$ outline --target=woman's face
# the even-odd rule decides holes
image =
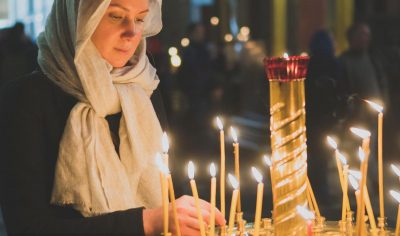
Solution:
[[[117,68],[125,66],[136,50],[142,37],[143,25],[143,21],[149,10],[148,0],[112,0],[106,12],[91,38],[94,44],[104,59],[108,61],[112,66]]]

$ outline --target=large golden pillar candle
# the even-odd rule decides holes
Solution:
[[[275,224],[275,231],[276,235],[302,235],[306,228],[305,221],[297,214],[296,207],[299,205],[303,206],[307,204],[307,169],[306,138],[305,115],[305,99],[304,82],[309,58],[305,56],[286,57],[280,58],[267,58],[264,60],[266,71],[270,84],[270,112],[271,116],[270,120],[272,159],[272,166],[274,189],[273,201],[274,205],[273,216]]]

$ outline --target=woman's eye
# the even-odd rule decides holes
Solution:
[[[113,20],[118,21],[123,19],[123,16],[111,14],[108,16]]]

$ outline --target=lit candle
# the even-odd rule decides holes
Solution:
[[[383,133],[383,106],[380,105],[370,101],[365,100],[372,108],[378,112],[378,168],[379,188],[380,216],[383,220],[384,218],[384,201],[383,176],[383,139],[382,141]]]
[[[365,201],[364,196],[364,190],[366,185],[368,165],[369,151],[369,146],[371,133],[369,131],[353,127],[349,129],[355,134],[363,139],[362,147],[363,148],[359,150],[359,155],[361,162],[361,173],[362,175],[360,189],[361,194],[360,201],[360,209],[357,209],[357,228],[358,232],[362,232],[361,231],[362,226],[363,228],[364,222],[362,219],[364,212]]]
[[[312,227],[313,229],[313,221],[315,218],[315,216],[313,212],[309,210],[302,206],[297,206],[296,209],[298,213],[303,219],[307,221],[307,236],[312,236],[313,234]]]
[[[390,193],[395,199],[399,204],[398,210],[397,221],[396,226],[395,235],[400,235],[400,193],[399,193],[395,191],[391,190]]]
[[[214,163],[211,163],[210,167],[211,183],[211,191],[210,201],[211,205],[210,222],[210,235],[213,236],[214,236],[215,232],[215,215],[216,197],[216,176],[215,178],[216,173],[216,169]]]
[[[165,170],[164,168],[165,164],[162,158],[160,153],[156,153],[156,163],[160,170],[160,180],[162,191],[162,198],[163,226],[163,231],[164,235],[168,235],[168,221],[169,217],[168,210],[168,202],[169,204],[168,197],[168,183],[165,175],[164,174]]]
[[[311,184],[307,175],[307,185],[308,193],[311,199],[312,203],[312,205],[317,215],[317,217],[321,217],[318,204],[315,197]]]
[[[349,179],[350,183],[354,189],[355,190],[355,194],[357,207],[357,212],[358,212],[361,206],[360,205],[360,193],[359,186],[358,182],[353,175],[349,175]],[[359,219],[355,219],[357,220],[357,225],[356,230],[357,228],[358,235],[362,235],[361,231],[358,229]]]
[[[343,196],[342,207],[342,220],[346,220],[346,211],[349,211],[350,209],[349,199],[348,199],[346,187],[344,182],[346,181],[347,183],[347,177],[344,176],[342,165],[346,165],[348,163],[347,162],[344,156],[339,152],[337,148],[337,144],[335,140],[329,136],[327,136],[327,141],[330,146],[335,150],[335,157],[338,171],[340,184],[342,189]],[[343,163],[341,165],[340,161],[341,162]]]
[[[240,176],[239,157],[239,146],[237,133],[235,128],[231,127],[231,133],[233,141],[234,155],[234,160],[235,176],[239,183],[239,187],[238,192],[239,190],[238,197],[237,208],[237,212],[241,212],[241,207],[240,188]]]
[[[400,181],[400,170],[396,165],[392,164],[391,163],[391,167],[394,172],[397,176],[397,178],[398,176]]]
[[[349,211],[351,211],[350,206],[348,195],[348,171],[349,166],[346,159],[342,154],[338,152],[338,157],[340,160],[343,166],[343,186],[342,213],[342,221],[345,221],[346,219],[346,213]]]
[[[271,184],[272,192],[272,201],[274,196],[275,196],[274,191],[275,187],[274,189],[274,184],[273,171],[271,158],[267,155],[264,155],[263,157],[265,164],[269,167],[270,173]]]
[[[157,163],[161,172],[166,176],[166,179],[168,184],[168,188],[169,196],[171,200],[172,210],[173,208],[174,223],[176,230],[176,235],[180,236],[181,235],[179,221],[178,219],[176,206],[175,199],[176,201],[175,196],[172,178],[171,174],[169,169],[161,159],[161,155],[158,155],[157,160],[158,158]],[[167,207],[167,211],[168,213],[168,209]]]
[[[164,160],[165,165],[168,167],[169,167],[169,157],[168,153],[169,149],[169,140],[167,135],[165,131],[162,136],[162,145]]]
[[[201,236],[206,236],[205,231],[203,220],[199,203],[199,198],[196,183],[194,179],[194,165],[192,161],[190,161],[188,165],[188,176],[190,180],[190,183],[193,196],[195,200],[195,204],[197,211],[197,213],[199,224]]]
[[[252,172],[254,177],[257,181],[258,182],[257,189],[256,208],[255,218],[254,223],[254,236],[258,236],[259,235],[261,216],[262,210],[262,206],[263,194],[264,184],[262,183],[263,177],[259,171],[254,167],[252,167]]]
[[[223,124],[219,117],[216,118],[217,125],[220,131],[220,179],[220,209],[223,216],[225,217],[225,142]]]
[[[228,231],[228,235],[231,235],[232,233],[233,228],[234,224],[236,208],[238,196],[238,191],[239,183],[233,175],[229,174],[228,173],[228,177],[231,184],[234,190],[233,189],[231,204],[229,218]]]

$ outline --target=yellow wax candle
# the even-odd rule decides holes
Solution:
[[[214,164],[213,162],[210,166],[210,174],[212,178],[211,179],[211,191],[210,201],[211,205],[210,220],[210,236],[214,236],[215,232],[215,219],[216,193],[216,179],[215,177],[216,173],[216,169]]]
[[[395,235],[400,235],[400,193],[393,190],[390,190],[390,193],[395,200],[399,203],[398,213],[397,215],[397,219]]]
[[[342,219],[343,217],[343,210],[345,215],[346,214],[346,210],[350,211],[350,205],[349,200],[347,194],[344,193],[345,189],[344,182],[346,177],[343,176],[343,170],[342,165],[346,165],[348,163],[347,162],[344,156],[339,152],[337,144],[335,140],[329,136],[327,136],[327,141],[330,146],[335,150],[335,157],[338,171],[340,184],[342,191],[343,195],[342,210]]]
[[[176,232],[177,236],[179,236],[181,235],[179,221],[177,214],[177,212],[175,200],[176,200],[175,197],[174,189],[171,175],[167,175],[168,187],[170,195],[171,203],[173,209],[174,223],[176,230]]]
[[[358,232],[362,232],[361,228],[363,227],[364,223],[363,218],[365,209],[364,192],[367,176],[368,163],[369,151],[369,146],[371,133],[369,131],[358,128],[356,128],[352,127],[351,129],[350,127],[351,132],[352,132],[363,139],[362,146],[362,151],[363,152],[359,151],[359,155],[362,162],[361,165],[361,171],[362,177],[361,175],[360,192],[361,196],[360,197],[360,208],[357,209],[357,222]]]
[[[224,217],[226,216],[225,213],[225,142],[223,126],[222,121],[221,121],[218,116],[216,120],[217,121],[217,125],[220,131],[220,179],[220,208],[221,212]]]
[[[344,165],[343,168],[343,191],[342,208],[342,221],[345,222],[346,220],[346,215],[349,210],[350,212],[350,206],[348,196],[348,170],[349,166],[348,165]]]
[[[348,177],[351,184],[355,191],[356,202],[357,206],[356,205],[357,210],[357,214],[359,212],[360,206],[360,195],[359,184],[355,177],[351,175],[348,176]],[[360,219],[356,219],[356,229],[359,234],[360,235],[361,235],[361,231],[359,229]],[[358,215],[356,216],[359,217]]]
[[[383,114],[381,111],[378,116],[378,165],[379,185],[379,189],[380,209],[380,216],[383,220],[385,218],[384,205],[384,195],[383,168],[383,142],[382,138],[383,134]]]
[[[168,222],[169,218],[168,205],[169,201],[168,200],[168,183],[166,177],[164,173],[166,173],[165,166],[165,164],[162,157],[160,153],[156,153],[156,163],[158,167],[160,170],[160,181],[162,193],[162,202],[163,222],[163,231],[164,235],[168,235]]]
[[[262,176],[258,170],[254,167],[252,167],[252,171],[254,176],[258,183],[257,188],[256,208],[255,218],[254,223],[254,236],[258,236],[259,234],[261,217],[262,209],[263,193],[264,185],[262,182],[263,177]]]
[[[379,195],[380,215],[380,216],[383,220],[385,216],[384,209],[384,191],[383,184],[384,186],[383,179],[383,106],[380,105],[376,103],[366,100],[365,100],[374,110],[378,112],[378,171]]]
[[[397,217],[397,221],[396,226],[395,235],[400,235],[400,204],[399,204]]]
[[[238,190],[239,184],[235,177],[233,175],[229,174],[228,173],[228,177],[234,189],[233,194],[232,192],[232,197],[230,211],[229,218],[228,231],[228,235],[231,235],[232,233],[233,228],[235,219],[235,215],[237,202],[239,192]]]
[[[308,177],[307,176],[307,181],[308,189],[312,202],[314,209],[316,213],[317,217],[321,217],[318,205],[314,194],[313,191],[311,184]]]
[[[364,197],[365,201],[365,205],[367,212],[369,220],[371,227],[371,229],[373,232],[376,231],[376,223],[375,218],[372,207],[369,195],[367,186],[365,186]]]
[[[198,221],[199,221],[200,232],[201,236],[206,236],[204,224],[199,203],[199,197],[197,189],[195,180],[194,179],[194,165],[192,161],[190,161],[188,165],[188,176],[189,176],[192,193],[195,200],[195,204],[197,212]]]
[[[235,130],[232,126],[231,128],[231,132],[233,140],[234,156],[234,166],[235,174],[236,178],[239,183],[239,187],[238,192],[239,190],[238,197],[237,208],[237,212],[241,212],[241,206],[240,187],[240,176],[239,157],[239,146],[237,134],[236,129]]]

